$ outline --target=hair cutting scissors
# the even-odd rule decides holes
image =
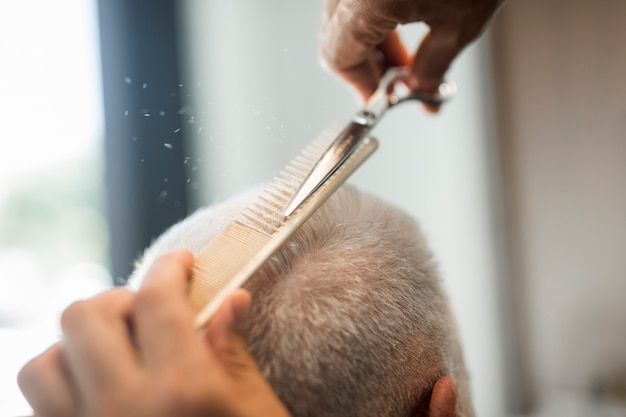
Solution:
[[[448,82],[441,83],[437,93],[423,93],[412,91],[407,87],[406,83],[410,78],[410,69],[406,67],[395,67],[388,70],[381,79],[379,86],[375,92],[367,101],[362,109],[355,115],[344,129],[331,144],[314,166],[286,207],[283,214],[288,217],[308,198],[333,175],[357,148],[371,130],[379,121],[388,109],[406,101],[415,100],[428,104],[438,106],[453,97],[456,92],[456,84]]]

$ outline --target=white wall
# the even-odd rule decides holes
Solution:
[[[528,401],[542,407],[550,407],[561,398],[581,397],[596,402],[609,397],[622,404],[621,410],[612,415],[624,415],[626,404],[626,278],[626,31],[626,2],[607,0],[524,0],[510,3],[502,12],[494,36],[497,42],[501,121],[501,140],[503,145],[510,226],[514,246],[513,260],[521,327],[521,351],[524,355]],[[600,415],[589,410],[587,415]]]
[[[346,122],[357,108],[357,103],[347,88],[321,70],[317,63],[317,35],[322,2],[252,1],[221,2],[186,0],[185,16],[190,25],[187,51],[190,64],[188,84],[191,88],[197,127],[203,126],[198,136],[197,154],[203,158],[198,170],[206,188],[197,196],[204,202],[219,200],[258,183],[270,180],[274,171],[282,168],[303,146],[332,122]],[[417,105],[407,104],[390,112],[373,133],[381,140],[381,148],[355,175],[352,182],[404,208],[419,219],[440,262],[443,276],[459,320],[478,415],[485,417],[502,417],[505,413],[504,375],[497,288],[499,265],[496,258],[497,213],[492,204],[494,200],[492,161],[490,157],[490,103],[485,74],[488,66],[486,48],[481,43],[466,51],[449,74],[459,85],[459,95],[436,117],[425,114]],[[423,28],[414,25],[405,27],[404,35],[415,45]]]

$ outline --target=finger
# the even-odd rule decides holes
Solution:
[[[397,31],[393,29],[381,44],[376,46],[368,60],[361,65],[351,68],[344,69],[340,73],[343,79],[347,81],[355,87],[361,98],[365,101],[371,96],[378,87],[382,76],[389,67],[406,66],[410,64],[410,58],[407,49],[401,40]]]
[[[138,372],[139,365],[128,324],[134,293],[122,288],[117,288],[103,293],[89,300],[76,302],[65,311],[61,318],[61,326],[63,333],[63,348],[65,352],[69,371],[74,378],[78,389],[86,402],[91,402],[111,390],[120,389],[128,379],[128,375]]]
[[[454,59],[466,46],[479,37],[498,8],[505,0],[484,0],[480,1],[460,3],[456,10],[448,8],[445,4],[439,3],[440,7],[431,9],[429,13],[425,13],[422,20],[429,25],[431,30],[423,40],[418,49],[414,60],[413,69],[418,85],[419,90],[425,92],[435,92],[442,81],[445,73]]]
[[[256,363],[249,352],[245,338],[244,331],[246,321],[249,314],[251,302],[251,297],[249,293],[242,289],[235,291],[227,297],[225,299],[211,320],[206,330],[206,337],[217,359],[229,372],[233,372],[238,374],[245,373],[251,369],[257,370]]]
[[[60,344],[55,344],[43,353],[26,364],[18,375],[18,384],[25,398],[33,409],[35,414],[50,417],[73,417],[79,415],[79,399],[74,382],[66,367]]]
[[[383,54],[384,58],[385,69],[390,67],[407,66],[411,64],[411,58],[405,44],[403,43],[397,30],[393,30],[377,48]]]
[[[380,54],[376,49],[394,29],[396,25],[395,21],[387,19],[376,13],[366,4],[346,1],[339,1],[331,15],[323,22],[320,43],[320,56],[323,63],[345,80],[352,84],[363,98],[369,97],[377,87],[381,72],[381,64]]]
[[[188,251],[177,251],[160,258],[153,264],[135,298],[133,308],[133,317],[135,326],[136,338],[142,358],[146,366],[155,369],[185,360],[186,356],[183,352],[197,344],[197,334],[193,327],[193,315],[187,301],[187,288],[193,262],[193,256]]]
[[[453,24],[446,24],[448,25],[434,27],[423,39],[417,51],[413,62],[412,69],[415,80],[415,89],[422,92],[433,93],[438,92],[439,86],[444,81],[444,76],[452,62],[469,41],[467,42],[459,38],[459,27]],[[433,113],[438,112],[440,106],[424,104],[424,108]]]
[[[322,25],[324,25],[331,18],[334,13],[339,2],[339,0],[326,0],[324,3]]]
[[[423,39],[416,53],[413,64],[413,71],[417,84],[418,90],[431,93],[436,92],[440,84],[443,80],[444,75],[453,60],[465,45],[459,38],[458,30],[450,25],[443,27],[439,27],[431,30]]]

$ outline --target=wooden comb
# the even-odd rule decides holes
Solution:
[[[335,135],[329,132],[317,138],[301,151],[260,194],[199,253],[194,262],[188,299],[195,315],[195,327],[199,329],[204,327],[226,296],[234,290],[244,284],[280,247],[346,180],[378,147],[378,141],[374,138],[365,138],[358,147],[333,175],[289,216],[284,215],[285,208],[321,156],[327,149]]]

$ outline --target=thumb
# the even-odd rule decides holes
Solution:
[[[222,303],[211,320],[206,330],[206,338],[214,353],[217,359],[225,368],[227,372],[244,373],[244,374],[252,369],[257,370],[256,363],[249,352],[245,338],[244,329],[245,323],[249,314],[251,299],[250,293],[242,289],[238,289],[228,296]]]
[[[440,84],[443,80],[444,75],[451,63],[464,47],[467,43],[460,39],[457,28],[451,25],[437,27],[431,30],[423,39],[416,53],[413,64],[413,70],[417,83],[417,87],[420,91],[427,92],[436,92]]]
[[[413,71],[420,91],[427,92],[436,92],[439,85],[443,80],[445,74],[452,62],[464,48],[479,36],[485,25],[483,19],[455,19],[451,18],[443,22],[432,23],[430,32],[423,39],[416,53],[413,64]]]
[[[413,62],[412,69],[416,83],[415,87],[417,91],[429,93],[436,93],[441,83],[443,82],[445,74],[452,62],[461,51],[471,40],[462,36],[458,26],[452,24],[448,24],[431,28],[431,30],[423,39],[417,51]],[[425,108],[431,112],[438,112],[439,106],[425,104]]]

